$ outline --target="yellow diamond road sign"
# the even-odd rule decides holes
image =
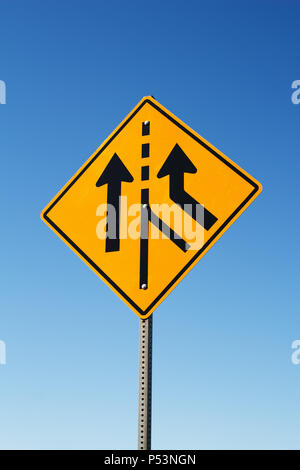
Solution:
[[[145,97],[141,101],[53,199],[42,212],[42,218],[73,251],[130,306],[139,317],[146,319],[170,292],[250,204],[262,190],[261,184],[200,136],[151,97]]]

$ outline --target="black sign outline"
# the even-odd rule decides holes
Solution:
[[[157,104],[153,102],[147,97],[141,103],[136,110],[132,112],[126,120],[116,131],[111,137],[100,149],[94,156],[70,182],[67,186],[52,203],[41,215],[54,229],[58,233],[86,260],[88,264],[96,270],[141,316],[146,316],[155,306],[160,300],[184,274],[187,270],[212,243],[217,236],[221,233],[230,222],[254,196],[259,190],[258,184],[237,168],[200,138],[164,110],[160,108]],[[73,185],[94,162],[115,138],[119,134],[147,102],[150,105],[158,111],[212,154],[250,184],[254,188],[250,193],[203,246],[189,261],[146,309],[142,310],[111,278],[71,240],[69,236],[62,231],[50,218],[48,214],[52,209]]]

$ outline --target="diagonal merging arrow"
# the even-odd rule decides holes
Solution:
[[[213,214],[199,203],[184,190],[184,173],[196,173],[197,169],[178,144],[176,144],[167,158],[157,175],[158,178],[162,178],[169,175],[169,193],[171,200],[177,204],[195,220],[207,230],[209,230],[215,223],[218,219]],[[199,218],[199,208],[202,213]],[[197,207],[198,209],[198,215],[197,212]]]

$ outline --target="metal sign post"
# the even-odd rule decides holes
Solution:
[[[138,411],[138,450],[151,450],[151,422],[152,400],[152,343],[153,321],[153,314],[147,319],[141,319],[140,322],[139,357],[139,388]]]

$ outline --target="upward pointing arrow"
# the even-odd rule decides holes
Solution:
[[[182,175],[182,178],[184,173],[196,173],[197,169],[178,144],[176,144],[167,158],[160,170],[157,176],[161,178],[168,175]]]
[[[132,182],[133,178],[130,173],[116,153],[115,153],[101,175],[96,183],[97,188],[106,184],[108,185],[107,192],[107,221],[106,244],[106,252],[120,251],[120,207],[121,185],[122,182]]]
[[[169,191],[170,199],[172,200],[177,204],[195,220],[207,230],[209,230],[217,220],[217,218],[187,193],[184,189],[184,173],[196,173],[197,169],[178,144],[176,144],[167,158],[157,175],[158,178],[162,178],[169,175]],[[199,207],[202,208],[202,217],[199,218]],[[198,208],[198,215],[197,212],[197,206]]]

